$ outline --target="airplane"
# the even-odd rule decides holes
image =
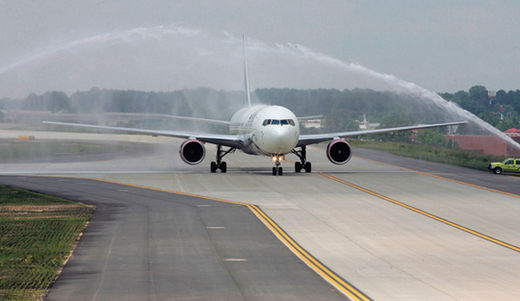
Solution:
[[[272,169],[272,175],[283,175],[282,161],[286,155],[292,153],[300,159],[294,164],[295,172],[299,173],[303,170],[309,174],[312,170],[311,162],[307,161],[306,149],[308,145],[329,141],[325,154],[331,163],[338,165],[346,164],[352,156],[352,150],[350,145],[344,138],[355,137],[371,134],[377,134],[440,127],[459,125],[467,123],[466,121],[418,125],[378,129],[361,130],[319,134],[300,134],[299,120],[306,119],[305,117],[298,118],[292,111],[284,107],[276,105],[252,104],[251,100],[247,61],[245,50],[245,36],[243,40],[244,62],[244,74],[245,106],[236,112],[229,121],[170,115],[170,117],[229,126],[229,134],[218,134],[163,130],[155,130],[74,123],[43,121],[44,124],[90,128],[150,135],[155,136],[166,136],[186,139],[180,146],[179,152],[181,160],[190,165],[195,165],[200,163],[204,160],[206,152],[204,144],[208,143],[217,145],[216,160],[210,163],[210,172],[215,173],[218,169],[223,173],[227,173],[227,163],[221,159],[238,149],[247,154],[269,156],[275,165]]]

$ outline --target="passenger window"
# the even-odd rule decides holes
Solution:
[[[288,120],[281,120],[281,125],[288,125]]]
[[[270,119],[267,119],[263,121],[263,126],[269,125],[271,121]]]
[[[516,160],[516,165],[520,165],[520,160]]]
[[[279,125],[280,124],[280,120],[272,120],[271,124],[275,125]]]
[[[513,160],[509,160],[504,164],[509,165],[513,164]]]
[[[288,121],[291,126],[295,126],[295,124],[294,120],[290,119]]]

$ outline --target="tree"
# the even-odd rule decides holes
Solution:
[[[492,112],[487,111],[478,115],[478,117],[492,125],[495,126],[499,123],[500,119],[499,114]]]
[[[70,111],[70,107],[69,98],[64,92],[52,91],[51,92],[47,92],[42,95],[41,98],[45,107],[46,110],[53,112],[60,112],[58,111],[68,112]]]
[[[516,120],[510,119],[503,119],[505,120],[501,120],[497,125],[496,128],[500,130],[500,131],[504,131],[514,127],[518,126],[518,123],[514,121]]]
[[[401,111],[393,111],[384,116],[381,121],[379,128],[387,128],[398,127],[410,124],[413,119],[412,117]],[[398,132],[387,134],[379,135],[379,139],[383,140],[392,141],[409,141],[409,137],[411,133],[410,131],[404,131],[402,132]]]
[[[417,143],[422,144],[435,146],[442,147],[455,148],[455,142],[451,139],[446,139],[446,136],[441,133],[438,129],[424,129],[418,131],[415,140]]]

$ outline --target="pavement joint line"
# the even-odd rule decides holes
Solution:
[[[369,161],[380,164],[400,169],[405,171],[412,172],[418,174],[436,178],[453,182],[469,186],[480,189],[483,189],[488,191],[502,194],[518,198],[520,198],[520,195],[499,190],[483,186],[462,181],[441,176],[425,172],[419,171],[404,167],[392,164],[358,156],[352,156],[359,159]]]
[[[94,180],[102,182],[110,183],[139,188],[158,191],[176,194],[205,199],[232,204],[244,206],[249,205],[246,203],[227,200],[212,197],[183,192],[159,188],[135,184],[126,183],[117,181],[103,179],[97,178],[93,178],[89,180]]]
[[[352,183],[348,182],[327,174],[323,172],[319,172],[322,176],[364,192],[389,202],[422,215],[450,226],[463,231],[477,237],[496,244],[503,247],[510,249],[517,252],[520,252],[520,247],[516,246],[484,234],[450,221],[443,218],[414,207],[393,199],[380,194]]]
[[[367,301],[373,300],[347,281],[322,264],[319,260],[314,257],[305,250],[296,242],[282,229],[256,205],[247,205],[252,212],[274,233],[276,237],[286,245],[290,250],[308,266],[351,300],[356,301]]]

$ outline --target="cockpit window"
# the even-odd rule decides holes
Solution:
[[[265,119],[262,124],[264,125],[262,126],[273,125],[288,125],[295,126],[295,124],[294,120],[290,119],[279,120],[273,119]]]

